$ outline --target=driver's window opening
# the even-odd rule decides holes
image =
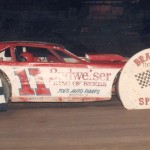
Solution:
[[[8,48],[4,48],[4,50],[0,52],[0,61],[11,61],[12,59],[10,51],[10,48],[6,47]]]
[[[15,51],[16,61],[23,62],[58,62],[59,60],[52,52],[45,48],[33,47],[17,46],[16,48],[15,46]]]

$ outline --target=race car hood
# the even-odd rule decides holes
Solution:
[[[114,54],[87,54],[86,53],[85,58],[91,62],[126,62],[127,60],[128,59],[120,55]]]

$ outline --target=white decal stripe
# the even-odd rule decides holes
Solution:
[[[5,99],[4,95],[0,95],[0,104],[3,103],[5,103]]]
[[[0,78],[0,87],[2,87],[2,83]]]
[[[1,79],[0,80],[0,91],[1,89],[0,93],[3,95],[0,95],[0,104],[5,103],[5,98],[3,94],[3,93],[2,89],[3,90]]]

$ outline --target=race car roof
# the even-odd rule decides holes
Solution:
[[[3,41],[5,42],[0,42],[0,48],[3,47],[5,47],[9,45],[15,45],[13,44],[18,45],[23,45],[38,46],[47,46],[54,47],[58,47],[62,49],[65,49],[65,47],[61,45],[54,43],[43,42],[33,41]]]

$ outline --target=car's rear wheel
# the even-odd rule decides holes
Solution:
[[[7,110],[7,105],[10,99],[11,93],[11,89],[10,85],[8,81],[4,76],[3,74],[0,74],[0,111],[4,111]]]

